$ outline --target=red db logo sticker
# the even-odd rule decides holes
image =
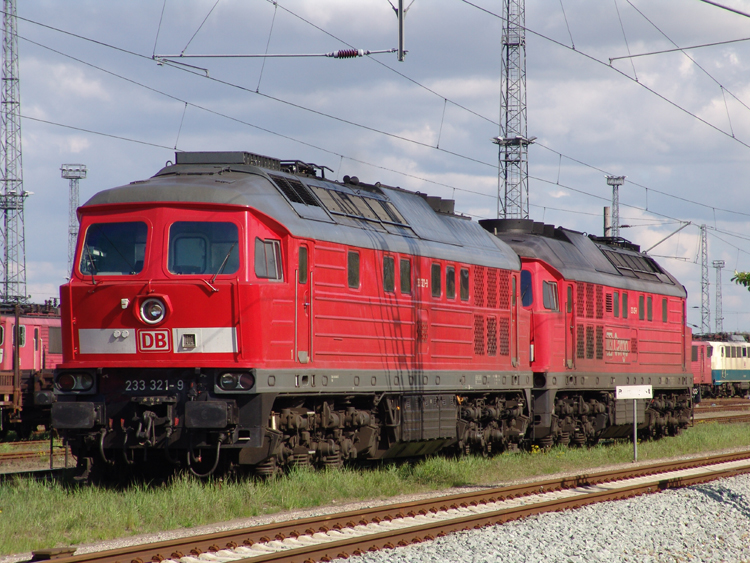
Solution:
[[[171,347],[170,345],[169,330],[140,330],[138,333],[138,347],[140,352],[157,352],[170,351]]]

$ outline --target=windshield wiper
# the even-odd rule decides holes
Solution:
[[[97,281],[96,281],[94,276],[96,269],[89,247],[87,243],[84,244],[84,249],[87,255],[89,260],[89,264],[91,268],[91,279],[93,285],[97,285]]]
[[[233,243],[218,269],[213,276],[210,282],[204,279],[203,281],[211,288],[214,293],[220,291],[212,285],[215,281],[218,275],[222,273],[230,257],[233,250],[237,243]]]

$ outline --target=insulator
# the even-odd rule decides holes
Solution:
[[[328,54],[328,56],[335,58],[351,58],[360,57],[365,54],[363,50],[353,49],[345,49],[341,50],[338,50]]]

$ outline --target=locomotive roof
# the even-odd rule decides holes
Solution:
[[[99,192],[81,207],[108,204],[137,203],[204,203],[234,205],[256,209],[279,222],[294,236],[332,242],[344,242],[353,246],[393,251],[497,268],[520,270],[520,260],[513,250],[499,239],[490,235],[478,224],[466,218],[434,210],[444,208],[447,201],[437,202],[421,194],[389,186],[361,184],[354,178],[342,183],[311,175],[317,167],[294,161],[280,161],[247,153],[176,153],[176,164],[169,164],[152,178]]]
[[[479,223],[509,245],[522,257],[535,258],[548,263],[559,271],[566,279],[604,285],[622,289],[655,293],[686,298],[686,290],[676,279],[646,254],[639,251],[639,247],[626,241],[591,237],[579,232],[527,220],[484,220]]]

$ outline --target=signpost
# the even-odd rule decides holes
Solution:
[[[651,385],[634,385],[630,386],[616,386],[615,398],[618,400],[633,399],[633,433],[634,455],[634,463],[637,459],[637,399],[649,399],[653,398],[653,389]]]

